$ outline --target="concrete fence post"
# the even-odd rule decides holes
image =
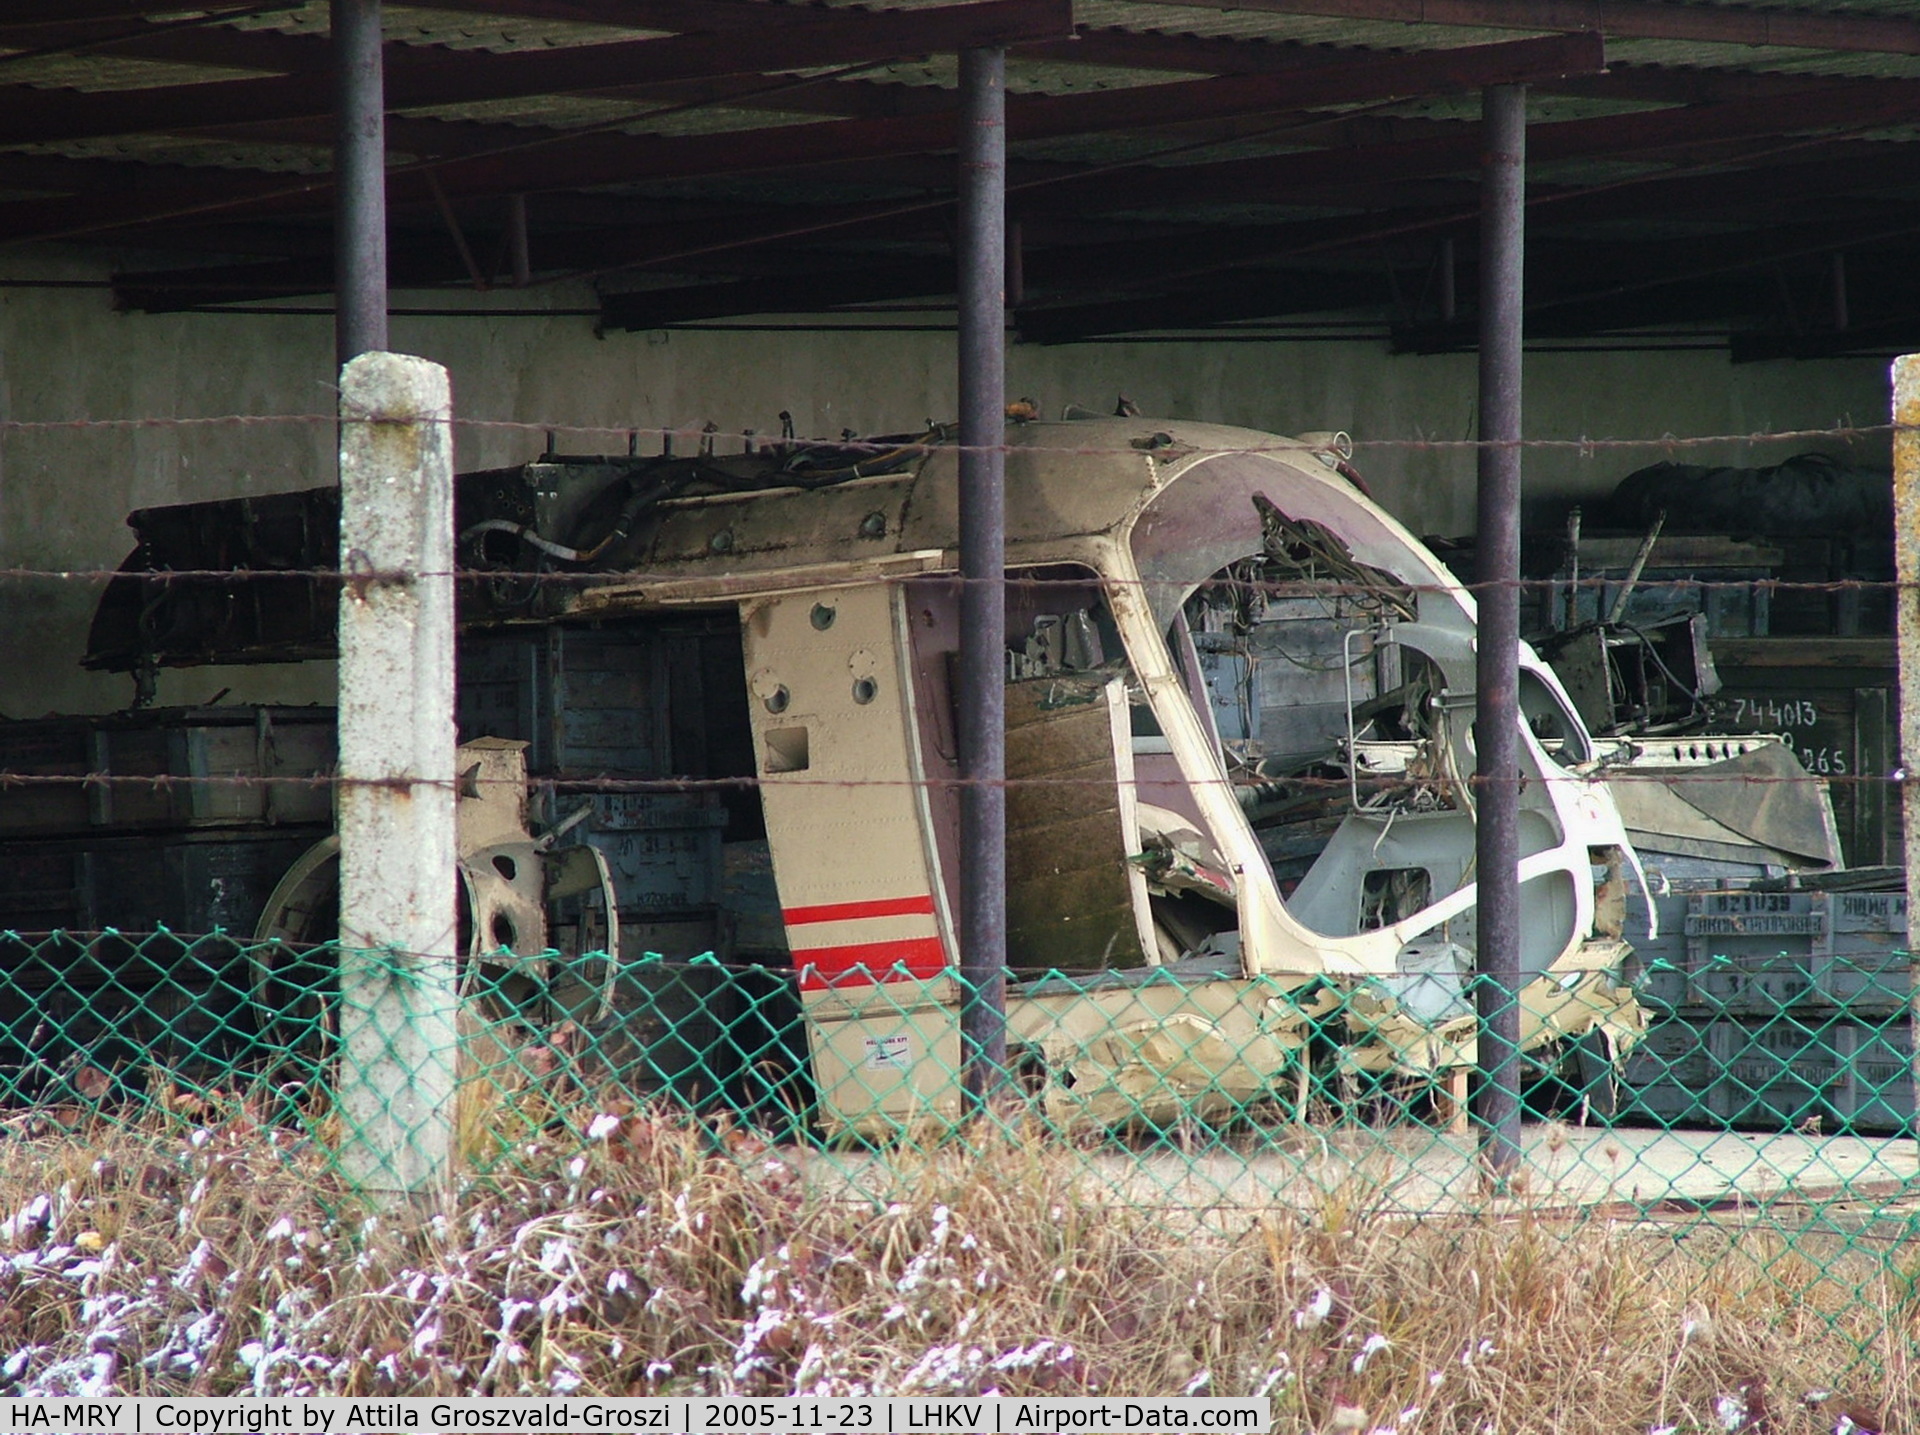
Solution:
[[[1897,358],[1893,366],[1894,479],[1893,497],[1896,550],[1896,619],[1899,701],[1899,770],[1903,775],[1901,799],[1909,921],[1908,950],[1920,936],[1920,782],[1912,768],[1920,759],[1920,354]],[[1912,1033],[1920,1034],[1920,983],[1915,983],[1909,997]],[[1910,1068],[1916,1091],[1920,1094],[1920,1041],[1916,1045]],[[1917,1115],[1912,1135],[1920,1136],[1920,1119]]]
[[[341,571],[339,618],[339,830],[341,842],[340,1068],[337,1101],[345,1124],[340,1160],[344,1174],[361,1189],[431,1196],[448,1188],[454,1157],[457,1033],[453,519],[450,385],[446,369],[416,357],[369,351],[343,366],[340,397]]]

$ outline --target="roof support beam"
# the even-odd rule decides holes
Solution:
[[[1605,65],[1600,43],[1592,37],[1564,37],[1461,49],[1433,55],[1371,57],[1288,76],[1245,76],[1071,94],[1009,97],[1006,118],[1009,141],[1032,140],[1182,123],[1302,112],[1321,105],[1375,102],[1518,81],[1528,76],[1592,72]],[[530,153],[459,162],[441,170],[450,193],[540,188],[562,164],[576,185],[851,164],[895,156],[950,151],[956,142],[955,115],[947,113],[791,126],[744,133],[658,138],[610,136],[555,143]]]
[[[11,0],[0,14],[0,33],[29,32],[45,27],[62,27],[78,22],[101,20],[142,20],[152,13],[165,7],[150,0]],[[221,0],[201,8],[208,12],[230,12],[236,15],[251,13],[259,8],[255,0]]]
[[[789,7],[771,0],[435,0],[434,8],[476,14],[671,31],[713,33],[741,30],[790,17]]]
[[[1071,34],[1070,0],[978,0],[931,9],[873,13],[769,9],[765,23],[744,33],[675,35],[666,38],[535,52],[473,53],[396,63],[389,78],[388,108],[415,109],[544,94],[578,93],[640,84],[884,61],[972,44],[1065,38]],[[159,130],[168,132],[322,117],[331,113],[332,93],[327,76],[234,80],[102,93],[62,93],[22,86],[0,93],[0,144],[42,143]]]
[[[1158,328],[1172,311],[1174,327],[1368,304],[1381,293],[1379,278],[1328,273],[1263,273],[1257,268],[1302,245],[1321,248],[1335,235],[1358,235],[1361,243],[1393,216],[1370,215],[1265,227],[1197,225],[1160,237],[1039,247],[1029,239],[1023,259],[1026,289],[1046,297],[1021,311],[1017,325],[1025,337],[1048,343],[1140,328],[1149,316]],[[786,251],[779,275],[613,294],[603,300],[604,327],[640,330],[743,315],[818,312],[850,305],[952,294],[952,265],[930,257],[849,264],[845,258],[811,251]],[[244,284],[248,269],[181,271],[116,278],[117,291],[165,298],[171,285],[204,292],[206,274],[229,273]],[[1137,284],[1139,297],[1109,301],[1115,290]],[[1213,302],[1223,282],[1234,298],[1223,308]],[[1231,280],[1205,283],[1230,268]],[[572,246],[583,251],[593,246],[576,237]],[[1232,265],[1219,261],[1224,252],[1235,256]],[[1100,295],[1073,303],[1073,295]]]
[[[29,56],[94,54],[263,73],[286,73],[326,69],[331,48],[324,36],[233,29],[218,14],[165,23],[138,21],[91,21],[44,27],[6,39],[30,47],[0,58],[0,82],[22,78],[21,66]]]
[[[1597,37],[1571,36],[1465,48],[1429,55],[1371,57],[1287,76],[1244,76],[1069,95],[1016,97],[1007,106],[1009,138],[1034,139],[1262,114],[1286,114],[1330,104],[1350,105],[1595,70],[1605,63]],[[709,135],[657,137],[616,134],[533,136],[519,151],[458,160],[436,167],[449,196],[541,191],[562,176],[573,187],[864,163],[888,157],[950,151],[955,145],[955,116],[950,112],[888,119],[859,119]],[[102,204],[87,200],[0,206],[0,239],[54,238],[211,211],[299,212],[330,184],[325,178],[287,182],[222,175],[137,201]],[[1170,180],[1192,171],[1146,170]]]
[[[542,270],[682,269],[694,273],[743,269],[746,277],[608,295],[602,302],[605,326],[635,330],[751,314],[797,313],[954,293],[950,260],[922,255],[883,260],[790,246],[820,237],[801,211],[748,211],[643,227],[562,228],[541,235]],[[1195,225],[1119,240],[1038,245],[1029,237],[1024,266],[1028,292],[1046,304],[1023,313],[1020,327],[1048,340],[1139,328],[1141,298],[1106,302],[1116,291],[1137,285],[1141,294],[1213,293],[1204,283],[1231,269],[1230,285],[1251,307],[1214,313],[1200,298],[1181,311],[1180,324],[1199,324],[1371,302],[1379,287],[1373,276],[1358,287],[1345,286],[1338,274],[1314,274],[1312,293],[1260,268],[1303,253],[1325,253],[1331,244],[1375,242],[1383,228],[1470,224],[1470,211],[1415,210],[1275,225]],[[324,292],[328,278],[322,255],[284,260],[120,273],[113,277],[118,308],[155,312]],[[394,282],[405,288],[434,287],[454,280],[444,248],[415,241],[393,255]],[[874,214],[849,218],[867,236],[943,238],[934,210],[887,219]],[[1081,294],[1099,296],[1098,301],[1071,302]]]
[[[1654,39],[1738,45],[1880,53],[1920,54],[1920,22],[1890,16],[1762,10],[1736,6],[1665,3],[1661,0],[1234,0],[1234,8],[1260,12],[1440,26],[1511,29],[1534,33],[1557,31],[1602,33],[1616,39]],[[1218,10],[1218,0],[1160,0],[1164,3]]]
[[[1408,201],[1449,206],[1454,185],[1437,177],[1471,172],[1478,152],[1477,126],[1461,125],[1458,138],[1295,154],[1182,168],[1143,166],[1089,175],[1049,174],[1013,186],[1021,212],[1029,218],[1059,212],[1080,218],[1111,207],[1170,204],[1229,193],[1311,203],[1355,203],[1374,208]],[[1763,216],[1859,186],[1879,189],[1920,180],[1920,147],[1837,138],[1781,152],[1773,146],[1725,160],[1741,168],[1702,174],[1654,174],[1590,191],[1553,192],[1536,185],[1532,201],[1544,224],[1557,225],[1674,211],[1714,216],[1735,205]],[[291,215],[321,209],[330,181],[325,175],[286,183],[232,172],[205,173],[184,184],[150,188],[140,182],[151,171],[124,163],[0,155],[0,181],[19,188],[72,189],[76,198],[0,203],[0,240],[52,237],[124,226],[197,224],[238,212]],[[804,215],[776,207],[742,215],[640,226],[596,240],[593,254],[570,258],[597,271],[663,266],[704,255],[820,236],[853,226],[911,227],[951,201],[935,194],[922,202],[876,201]],[[1683,111],[1534,125],[1529,141],[1536,156],[1625,155],[1688,137]],[[1768,140],[1778,133],[1779,102],[1691,112],[1718,138]],[[1811,113],[1826,103],[1824,87],[1786,108],[1801,124],[1822,122]],[[1412,216],[1424,229],[1448,220],[1437,209]],[[1334,226],[1324,233],[1328,244],[1352,241],[1345,228]],[[1393,230],[1389,214],[1370,231],[1370,238]]]
[[[1145,165],[1051,182],[1018,200],[1021,207],[1086,212],[1107,205],[1137,205],[1148,198],[1158,205],[1214,198],[1222,194],[1271,196],[1278,202],[1309,196],[1325,201],[1349,187],[1468,173],[1477,165],[1483,140],[1479,125],[1461,124],[1456,136],[1397,144],[1321,150],[1170,168]],[[1815,82],[1794,96],[1565,121],[1530,128],[1529,153],[1534,164],[1591,157],[1638,158],[1688,146],[1778,137],[1784,128],[1811,133],[1830,126],[1858,133],[1920,115],[1920,86],[1906,81],[1850,81],[1836,86]]]
[[[1421,231],[1460,234],[1466,263],[1478,264],[1470,242],[1470,208],[1390,211],[1275,225],[1192,225],[1126,240],[1029,245],[1025,267],[1033,300],[1020,314],[1018,328],[1028,342],[1059,343],[1143,330],[1160,332],[1334,310],[1383,308],[1391,294],[1379,269],[1312,268],[1333,242],[1342,253]],[[1920,205],[1894,205],[1741,237],[1722,235],[1634,244],[1552,240],[1530,244],[1528,331],[1535,340],[1698,322],[1724,325],[1768,315],[1776,269],[1828,276],[1822,258],[1844,247],[1854,288],[1878,309],[1920,303],[1920,284],[1890,295],[1887,276],[1920,226]],[[953,265],[944,255],[927,254],[877,262],[822,249],[781,247],[769,237],[738,279],[607,296],[602,303],[603,326],[641,330],[755,314],[816,313],[867,303],[943,297],[953,292]],[[326,293],[330,270],[323,252],[283,262],[206,266],[115,275],[115,307],[155,313]],[[434,230],[399,239],[390,261],[394,285],[435,289],[459,281],[450,249]],[[597,265],[634,233],[618,225],[611,229],[562,227],[542,236],[540,256],[547,271]],[[1454,321],[1444,304],[1395,325],[1395,345],[1405,352],[1472,350],[1473,320]],[[749,225],[769,232],[773,217],[745,211],[726,221],[657,226],[649,247],[664,254]],[[1798,189],[1789,171],[1760,170],[1736,177],[1756,192]],[[1530,195],[1536,222],[1553,212],[1550,195]],[[886,232],[906,237],[914,231],[898,220]],[[1632,200],[1628,189],[1592,197]]]
[[[25,37],[36,49],[77,50],[134,58],[281,74],[312,73],[330,68],[330,45],[323,35],[235,29],[220,22],[218,14],[188,23],[160,24],[126,19],[49,23]],[[1075,37],[1025,43],[1014,48],[1020,59],[1051,63],[1168,70],[1227,75],[1292,72],[1341,61],[1341,52],[1320,47],[1187,35],[1139,34],[1115,28],[1079,26]],[[766,19],[760,0],[706,0],[721,24],[696,28],[735,28]],[[385,62],[390,76],[409,65],[442,58],[437,48],[388,43]],[[622,96],[653,99],[714,82],[698,79],[621,87]],[[692,5],[679,4],[660,16],[622,12],[623,23],[645,25],[650,19],[688,21],[704,18]],[[538,0],[502,0],[490,10],[511,18],[521,10],[539,10]],[[782,107],[795,105],[800,91],[781,94]],[[824,93],[848,87],[828,81],[817,88]],[[743,75],[734,82],[747,89],[757,76]]]
[[[1843,139],[1780,153],[1763,153],[1727,161],[1739,167],[1701,174],[1651,175],[1632,184],[1546,196],[1539,223],[1560,226],[1599,220],[1676,216],[1739,223],[1761,221],[1792,222],[1803,219],[1811,203],[1859,191],[1876,192],[1920,182],[1920,145]]]
[[[1197,74],[1241,74],[1293,72],[1343,59],[1341,52],[1321,47],[1274,42],[1159,33],[1137,33],[1114,28],[1079,25],[1074,39],[1023,45],[1014,50],[1015,59],[1058,63],[1191,71]]]

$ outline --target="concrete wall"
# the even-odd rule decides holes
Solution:
[[[327,316],[116,315],[105,288],[0,288],[0,421],[205,419],[231,415],[311,415],[311,421],[109,427],[0,432],[0,568],[112,570],[132,546],[123,518],[137,506],[308,487],[333,480],[331,321]],[[395,307],[470,303],[476,317],[395,317],[393,346],[449,365],[459,415],[536,428],[461,428],[456,463],[467,469],[519,461],[544,448],[543,424],[778,430],[778,411],[790,410],[802,435],[904,431],[954,414],[953,338],[944,333],[618,333],[596,338],[590,318],[481,317],[487,309],[593,308],[590,292],[558,288],[471,298],[395,294]],[[1475,366],[1472,356],[1392,357],[1378,342],[1154,343],[1012,348],[1008,365],[1010,395],[1031,395],[1050,416],[1070,401],[1105,412],[1123,392],[1145,413],[1219,421],[1279,432],[1345,428],[1363,445],[1357,459],[1381,500],[1419,532],[1468,533],[1473,523],[1472,451],[1418,446],[1475,436]],[[1526,367],[1526,430],[1531,439],[1641,439],[1883,424],[1889,407],[1885,365],[1870,361],[1731,365],[1719,352],[1534,354]],[[101,579],[0,579],[7,618],[0,631],[0,716],[110,710],[126,703],[131,683],[77,667]],[[159,702],[200,702],[231,685],[234,700],[330,701],[329,665],[165,673]],[[1530,451],[1526,469],[1530,496],[1606,492],[1621,475],[1668,453],[1600,446],[1588,452]],[[103,280],[110,266],[98,258],[55,251],[11,251],[0,263],[0,279]],[[1819,443],[1731,443],[1672,455],[1692,461],[1766,463]],[[563,452],[625,451],[618,435],[561,434]],[[1860,460],[1886,463],[1886,437],[1877,435],[1850,450]]]

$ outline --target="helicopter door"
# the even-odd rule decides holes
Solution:
[[[960,1060],[952,929],[935,855],[926,785],[919,758],[913,698],[901,656],[904,616],[897,587],[876,585],[795,592],[743,604],[744,649],[758,774],[777,891],[800,984],[824,1118],[831,1127],[879,1115],[896,1119],[958,1109]]]

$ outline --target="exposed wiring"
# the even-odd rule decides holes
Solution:
[[[930,445],[942,442],[947,434],[944,426],[934,425],[929,430],[890,449],[861,459],[852,464],[833,469],[805,470],[796,466],[805,451],[792,460],[780,471],[803,481],[810,487],[877,475],[887,472],[890,467],[905,458],[924,453]]]
[[[1355,560],[1343,542],[1319,524],[1291,518],[1262,493],[1253,493],[1250,498],[1261,520],[1263,549],[1269,567],[1293,572],[1301,580],[1318,584],[1330,580],[1353,590],[1362,609],[1373,603],[1375,614],[1392,613],[1407,621],[1416,621],[1417,611],[1404,588],[1384,574]]]
[[[458,542],[464,544],[485,533],[498,532],[511,534],[530,546],[553,557],[570,562],[588,562],[603,544],[586,552],[556,543],[541,536],[529,526],[502,519],[489,519],[473,525],[460,533]]]
[[[1374,862],[1378,860],[1380,849],[1402,809],[1397,805],[1388,807],[1386,819],[1378,836],[1372,846],[1370,857]]]
[[[1621,622],[1614,624],[1638,638],[1643,646],[1643,650],[1676,689],[1687,693],[1694,708],[1694,717],[1705,713],[1705,696],[1695,687],[1681,680],[1666,663],[1661,656],[1657,645],[1638,627],[1632,624]]]
[[[1269,644],[1269,650],[1291,665],[1308,672],[1333,673],[1359,667],[1372,660],[1377,654],[1373,651],[1357,653],[1351,660],[1321,662],[1295,656],[1276,646]]]

